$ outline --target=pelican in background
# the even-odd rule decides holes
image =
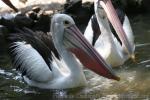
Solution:
[[[64,89],[69,88],[80,87],[86,85],[86,81],[81,65],[82,64],[89,69],[102,76],[110,79],[119,80],[119,76],[118,78],[113,72],[111,68],[96,51],[93,47],[94,46],[90,45],[81,33],[76,26],[75,23],[71,17],[67,15],[63,14],[55,14],[52,19],[51,22],[51,34],[35,33],[29,29],[27,28],[21,28],[21,29],[16,27],[12,24],[4,25],[9,28],[15,32],[9,33],[6,36],[6,38],[9,43],[9,49],[12,60],[13,63],[17,70],[21,72],[25,82],[31,86],[37,87],[45,89]],[[4,18],[2,22],[5,22]],[[75,59],[77,59],[78,57],[79,61]]]
[[[95,0],[94,3],[94,5],[95,15],[92,16],[84,33],[85,38],[92,44],[99,54],[104,58],[107,63],[114,67],[122,65],[127,59],[132,58],[133,60],[135,59],[134,52],[135,49],[133,32],[132,31],[129,20],[127,16],[120,11],[122,10],[117,9],[120,19],[119,19],[115,10],[111,2],[111,0]],[[110,27],[113,27],[113,33],[111,30],[112,28]],[[110,26],[111,25],[113,26]]]
[[[9,1],[11,0],[2,0],[5,4],[11,8],[16,12],[18,12],[18,9]]]

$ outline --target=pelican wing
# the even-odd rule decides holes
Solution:
[[[8,39],[10,43],[10,53],[13,63],[16,68],[16,69],[21,71],[23,75],[25,75],[30,79],[35,80],[33,81],[38,81],[42,82],[50,80],[52,76],[51,74],[52,69],[50,65],[51,65],[52,57],[52,52],[54,53],[56,57],[59,57],[57,52],[50,37],[47,35],[43,33],[36,33],[27,28],[19,29],[15,28],[17,29],[15,29],[17,33],[11,33],[8,37]]]
[[[93,35],[93,40],[92,44],[93,46],[101,33],[100,26],[99,28],[98,22],[96,16],[97,15],[93,15],[91,19],[92,21],[92,26],[94,37]]]
[[[89,41],[90,44],[95,45],[95,41],[96,42],[98,38],[101,33],[100,26],[99,28],[98,22],[96,16],[97,15],[93,15],[90,20],[85,30],[84,34],[85,38]]]

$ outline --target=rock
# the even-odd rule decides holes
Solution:
[[[40,7],[36,6],[32,8],[32,11],[36,13],[40,13],[38,12],[42,9]]]
[[[14,19],[15,26],[16,25],[19,27],[26,27],[31,28],[33,25],[33,20],[30,18],[29,18],[23,14],[21,14],[17,15]]]
[[[1,25],[0,26],[0,47],[1,45],[0,50],[0,55],[4,55],[7,51],[8,50],[8,46],[6,42],[4,37],[6,37],[3,35],[7,35],[8,31],[7,28]]]
[[[25,4],[27,1],[28,0],[18,0],[21,2]]]
[[[94,7],[93,3],[87,2],[83,4],[82,5],[82,1],[80,0],[76,1],[78,2],[73,1],[75,2],[70,2],[65,4],[64,7],[64,11],[62,12],[68,14],[72,17],[73,17],[74,20],[78,27],[81,28],[78,26],[82,25],[86,25],[85,26],[87,25],[90,18],[91,18],[92,14],[94,14]]]
[[[142,0],[141,5],[142,8],[146,10],[144,11],[150,12],[150,0]]]
[[[50,31],[50,18],[51,20],[50,15],[44,13],[40,13],[42,14],[39,14],[37,21],[35,22],[33,27],[31,28],[35,31],[39,31],[48,32]]]
[[[150,12],[150,8],[149,3],[150,5],[150,0],[114,0],[116,1],[120,1],[121,2],[121,6],[122,4],[124,8],[127,13],[132,14],[145,13]]]
[[[34,20],[35,20],[39,19],[37,17],[37,13],[32,11],[29,11],[27,14],[29,17],[30,18]]]

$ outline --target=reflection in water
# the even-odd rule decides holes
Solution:
[[[85,69],[85,73],[88,81],[87,80],[87,85],[86,87],[67,90],[43,90],[27,86],[22,79],[20,74],[13,69],[12,68],[9,63],[5,63],[10,59],[6,56],[1,55],[0,58],[0,99],[15,99],[15,100],[24,98],[24,99],[49,100],[52,98],[62,99],[63,98],[80,98],[85,99],[89,98],[94,99],[100,99],[98,98],[105,100],[105,99],[109,100],[114,99],[143,99],[147,100],[150,99],[150,77],[149,79],[150,73],[150,51],[150,28],[149,23],[150,25],[150,21],[149,19],[150,15],[140,15],[133,18],[132,19],[132,24],[135,35],[136,47],[136,55],[137,63],[134,63],[131,61],[126,62],[126,64],[114,69],[119,76],[121,77],[121,81],[118,82],[113,80],[109,80],[98,76],[91,72]]]

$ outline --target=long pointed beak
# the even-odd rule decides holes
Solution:
[[[99,2],[101,6],[102,6],[105,11],[110,22],[114,28],[116,32],[121,40],[123,45],[124,46],[126,51],[131,58],[131,60],[132,58],[134,62],[135,58],[134,51],[133,52],[132,47],[129,42],[126,35],[124,30],[122,26],[118,16],[112,4],[111,0],[100,0]]]
[[[71,25],[73,26],[70,26],[65,29],[64,40],[64,44],[66,48],[74,54],[75,54],[75,55],[80,61],[84,66],[98,74],[104,77],[111,79],[118,80],[119,82],[120,78],[115,75],[111,68],[103,59],[97,52],[93,47],[93,46],[89,44],[89,43],[84,37],[77,27],[75,25]]]
[[[9,1],[11,0],[2,0],[5,4],[11,8],[16,12],[18,12],[18,9]]]

